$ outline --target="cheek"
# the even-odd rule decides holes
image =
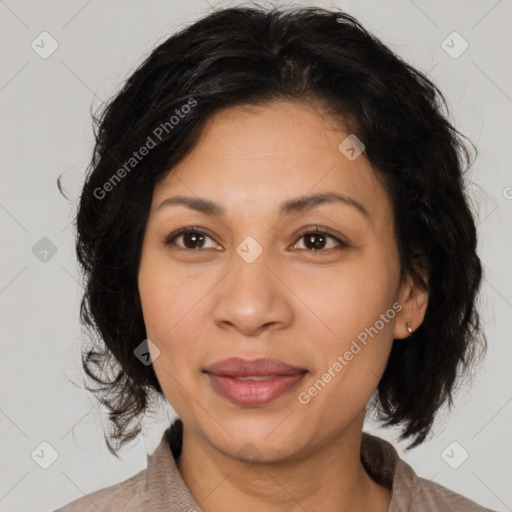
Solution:
[[[376,252],[368,248],[360,257],[354,258],[345,265],[341,265],[330,272],[318,273],[315,278],[304,280],[301,286],[301,295],[310,299],[305,301],[317,318],[321,319],[329,335],[319,338],[328,347],[334,343],[335,349],[342,349],[345,343],[355,338],[378,321],[381,315],[386,313],[393,306],[398,280],[398,273],[383,260],[372,256]],[[393,327],[393,321],[377,325],[385,338],[391,334]],[[385,319],[390,320],[395,316],[392,310]],[[313,284],[304,286],[308,282]]]
[[[201,289],[204,295],[205,286],[197,277],[188,275],[188,273],[170,260],[164,251],[151,250],[147,249],[142,255],[138,278],[139,293],[148,337],[152,336],[162,341],[168,336],[171,336],[179,322],[186,317],[200,297]]]
[[[156,357],[151,353],[155,373],[166,398],[181,418],[190,416],[190,394],[194,388],[193,376],[187,369],[196,366],[195,360],[200,352],[197,343],[200,338],[191,321],[199,298],[194,297],[205,287],[196,286],[191,288],[191,281],[180,276],[180,272],[176,268],[171,269],[169,263],[156,255],[147,255],[142,257],[138,283],[147,337],[158,347],[158,353]]]
[[[304,292],[311,297],[310,308],[328,329],[321,330],[325,335],[311,335],[315,340],[314,350],[317,360],[316,371],[309,381],[307,386],[318,384],[311,390],[318,398],[312,399],[313,407],[335,403],[343,403],[345,407],[354,411],[363,406],[376,388],[386,366],[393,341],[393,335],[396,312],[395,295],[398,276],[396,267],[390,268],[385,259],[372,256],[377,250],[369,250],[359,258],[352,260],[350,265],[338,268]],[[312,330],[311,323],[307,329]]]
[[[139,291],[147,337],[157,346],[160,352],[159,357],[154,360],[154,368],[162,385],[179,375],[182,380],[187,369],[198,365],[195,360],[200,353],[199,340],[205,337],[200,335],[205,323],[197,320],[201,312],[201,299],[210,288],[200,276],[191,276],[176,265],[171,265],[168,258],[162,253],[148,251],[141,259],[138,281]]]

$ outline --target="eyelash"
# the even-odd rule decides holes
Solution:
[[[314,249],[300,249],[300,250],[313,253],[314,252],[326,254],[330,254],[335,251],[348,248],[349,246],[347,243],[341,240],[326,229],[319,226],[312,227],[306,228],[297,235],[299,240],[308,234],[320,234],[331,238],[339,244],[337,248],[313,250]],[[173,245],[175,240],[182,235],[190,233],[204,235],[213,240],[211,236],[201,229],[193,226],[177,230],[165,238],[164,245],[167,246]],[[195,249],[191,249],[177,246],[177,249],[190,252],[203,251],[199,248]]]

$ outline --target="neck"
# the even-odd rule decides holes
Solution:
[[[362,423],[358,428],[353,428],[321,446],[315,445],[309,452],[290,460],[267,463],[247,463],[220,452],[210,443],[185,426],[183,432],[182,452],[177,464],[183,479],[204,512],[221,512],[235,510],[264,510],[270,512],[284,512],[302,510],[315,510],[343,512],[370,510],[377,512],[387,512],[391,494],[389,490],[375,483],[366,472],[360,460]]]

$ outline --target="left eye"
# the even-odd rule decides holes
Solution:
[[[331,252],[334,248],[334,250],[348,247],[348,245],[335,236],[320,228],[314,228],[312,231],[311,229],[300,234],[299,238],[305,240],[306,245],[306,250],[317,251],[321,251],[327,253]],[[327,248],[324,247],[327,239],[334,240],[339,247],[335,247]]]
[[[335,236],[320,228],[310,229],[299,234],[299,239],[304,239],[306,246],[304,250],[312,252],[317,251],[328,253],[332,251],[348,247],[348,245]],[[200,229],[188,228],[184,228],[168,236],[165,241],[165,246],[174,245],[181,250],[191,250],[198,251],[206,248],[202,245],[207,238],[213,241],[209,235]],[[328,238],[335,242],[335,247],[324,247]],[[182,238],[184,246],[177,244],[175,240]],[[214,249],[216,247],[209,247]]]

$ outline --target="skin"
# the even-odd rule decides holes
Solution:
[[[260,510],[271,511],[321,510],[325,511],[388,510],[391,492],[372,480],[361,465],[359,454],[366,406],[385,369],[394,338],[407,338],[407,322],[415,330],[423,320],[427,305],[427,293],[408,278],[399,283],[399,263],[391,201],[364,154],[351,162],[337,148],[349,133],[311,103],[281,101],[258,107],[238,107],[220,111],[210,118],[197,146],[156,186],[144,239],[138,281],[147,336],[161,352],[151,349],[154,368],[165,395],[184,423],[183,450],[177,465],[187,485],[204,511]],[[299,386],[262,407],[239,407],[215,393],[202,369],[213,362],[232,356],[276,358],[309,371]],[[403,307],[308,404],[301,404],[296,396],[317,381],[367,326],[371,327],[396,301]],[[360,202],[369,212],[368,220],[355,208],[342,203],[323,204],[313,209],[281,217],[277,211],[281,202],[301,195],[335,191]],[[224,206],[225,216],[206,215],[178,204],[157,209],[164,199],[177,195],[206,198]],[[249,265],[235,250],[249,236],[254,238],[264,251]],[[191,226],[207,231],[203,240],[180,236],[167,246],[164,240],[178,229]],[[318,225],[331,231],[328,237],[320,236],[316,252],[300,230]],[[242,458],[250,442],[257,449],[257,460],[250,465]],[[343,248],[330,234],[349,244]]]

